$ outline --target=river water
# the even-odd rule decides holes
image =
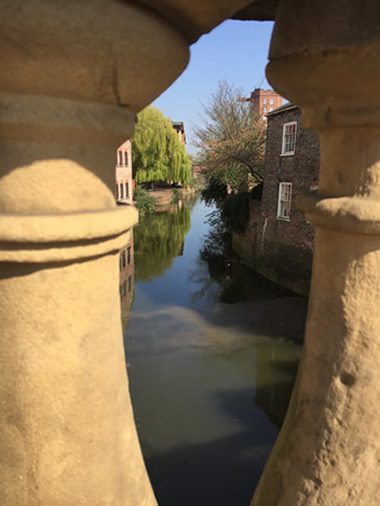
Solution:
[[[200,252],[211,229],[205,217],[212,210],[199,200],[186,202],[175,212],[157,213],[134,230],[135,277],[129,288],[134,297],[129,318],[124,311],[124,336],[127,364],[136,423],[146,465],[160,506],[248,506],[256,485],[284,418],[295,378],[300,353],[306,307],[306,301],[253,273],[234,259],[202,259]]]

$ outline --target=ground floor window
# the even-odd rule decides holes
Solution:
[[[285,182],[279,184],[278,202],[277,211],[277,219],[289,220],[290,218],[291,203],[292,195],[292,183]]]

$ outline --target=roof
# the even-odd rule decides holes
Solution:
[[[271,116],[284,112],[289,110],[298,109],[298,107],[297,106],[293,104],[288,102],[289,103],[284,104],[279,107],[268,113],[267,114],[268,117]]]
[[[174,121],[172,121],[172,124],[174,128],[181,130],[182,133],[184,133],[184,122]]]

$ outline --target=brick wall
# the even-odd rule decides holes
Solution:
[[[265,115],[272,110],[277,108],[281,106],[284,99],[273,90],[256,89],[251,93],[250,100],[254,109],[260,116]]]
[[[318,184],[319,168],[319,139],[317,134],[302,127],[301,114],[298,108],[292,107],[275,112],[268,116],[268,126],[265,168],[262,200],[260,204],[255,203],[251,204],[251,220],[245,235],[246,242],[251,243],[252,258],[258,270],[269,277],[298,292],[307,295],[310,281],[313,247],[314,227],[306,221],[303,215],[296,207],[296,199],[299,194],[316,188]],[[279,186],[280,182],[292,183],[292,194],[289,221],[277,218]],[[293,121],[297,122],[296,144],[294,155],[281,156],[283,137],[283,124]],[[235,238],[237,249],[241,249],[242,238]],[[250,248],[246,249],[245,257]]]
[[[115,171],[115,196],[117,200],[125,202],[132,203],[133,197],[132,167],[132,148],[131,143],[128,139],[117,149]]]

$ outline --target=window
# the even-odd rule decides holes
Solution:
[[[129,265],[131,261],[131,247],[128,247],[127,250],[127,261]]]
[[[264,99],[263,104],[267,104],[267,99]]]
[[[263,109],[264,114],[265,113],[267,112],[267,108],[265,106]]]
[[[281,155],[293,155],[295,152],[296,137],[296,133],[297,123],[295,122],[290,122],[283,125],[283,131],[282,150]]]
[[[122,164],[122,158],[123,154],[122,151],[119,151],[118,154],[118,165],[121,166]]]
[[[128,166],[128,152],[126,151],[124,152],[124,156],[125,166],[129,167]]]
[[[273,107],[270,107],[269,110],[270,113],[273,109]]]
[[[124,199],[124,185],[122,182],[119,186],[119,190],[120,190],[119,194],[119,198],[122,199]]]
[[[280,183],[279,186],[278,200],[277,215],[277,219],[290,220],[290,214],[292,194],[292,183]]]
[[[125,192],[126,198],[129,198],[129,185],[130,184],[126,183]]]
[[[132,278],[131,274],[128,278],[128,290],[130,293],[132,286]]]
[[[270,104],[273,105],[274,104],[274,100],[272,99],[270,99]]]
[[[127,252],[123,251],[122,250],[120,259],[121,261],[121,267],[125,267],[126,265],[126,253]]]

